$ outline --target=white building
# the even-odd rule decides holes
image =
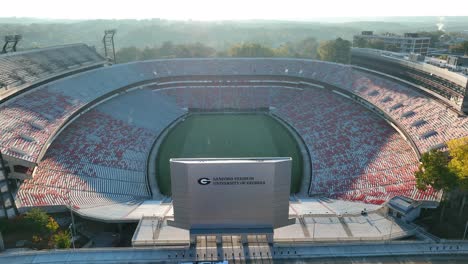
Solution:
[[[420,54],[425,56],[428,50],[430,42],[430,37],[419,37],[417,33],[406,33],[402,36],[391,34],[378,35],[374,35],[372,31],[362,31],[361,35],[355,35],[353,38],[353,47],[359,47],[358,43],[364,40],[368,42],[375,41],[382,41],[385,46],[392,46],[398,49],[397,52],[406,53],[413,53]]]

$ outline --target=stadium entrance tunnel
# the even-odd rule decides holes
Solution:
[[[160,144],[156,160],[156,172],[157,184],[161,193],[165,195],[171,195],[170,165],[169,160],[173,158],[230,158],[253,157],[292,157],[291,193],[299,193],[303,176],[303,158],[297,141],[288,129],[267,112],[235,112],[230,111],[191,112],[171,128]]]

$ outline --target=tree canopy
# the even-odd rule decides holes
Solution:
[[[61,231],[59,225],[54,218],[50,216],[44,211],[38,208],[33,208],[25,214],[14,219],[0,219],[0,231],[7,235],[19,233],[28,235],[36,248],[45,248],[49,247],[62,248],[66,248],[70,246],[70,233]]]
[[[453,139],[447,142],[448,150],[449,148],[449,153],[451,158],[448,164],[448,168],[454,173],[456,174],[458,183],[462,191],[468,191],[468,137],[464,137],[466,138]]]
[[[140,60],[158,59],[171,58],[183,58],[206,57],[212,57],[216,55],[216,50],[212,48],[200,43],[178,44],[174,44],[170,41],[166,41],[161,46],[149,47],[145,47],[144,49],[140,49],[134,46],[130,47],[123,48],[117,51],[116,56],[118,62],[121,63]]]
[[[55,248],[62,249],[70,248],[72,243],[70,239],[70,233],[67,231],[59,231],[59,232],[53,235],[51,239],[51,241]]]
[[[457,187],[459,187],[461,191],[468,191],[468,137],[465,138],[453,139],[447,142],[448,152],[446,153],[436,150],[432,150],[423,154],[421,158],[421,164],[418,171],[415,174],[418,189],[424,189],[429,185],[435,189],[449,191]]]
[[[422,153],[421,161],[422,163],[419,167],[418,171],[415,172],[415,175],[417,188],[425,190],[429,185],[436,190],[442,190],[447,191],[451,190],[457,186],[457,177],[455,173],[451,171],[448,167],[448,163],[449,161],[447,156],[444,152],[437,150],[432,150],[423,154]]]
[[[275,51],[271,48],[261,45],[257,43],[243,43],[241,44],[237,44],[231,47],[228,52],[228,55],[232,57],[274,57],[275,55]]]
[[[310,37],[298,42],[286,42],[275,48],[257,43],[248,42],[244,43],[238,43],[231,46],[225,50],[218,50],[200,43],[175,44],[169,40],[159,46],[147,47],[141,49],[134,46],[123,48],[117,51],[116,56],[118,64],[132,61],[143,60],[171,58],[185,58],[208,57],[293,57],[315,59],[317,56],[318,43],[316,39]]]
[[[399,52],[400,51],[400,47],[395,44],[387,44],[382,40],[375,39],[367,40],[363,38],[359,38],[355,41],[354,45],[357,47],[362,48],[369,48],[382,50],[386,50],[395,52]]]
[[[463,41],[463,42],[450,46],[449,48],[451,52],[462,53],[468,55],[468,41]]]
[[[276,56],[283,57],[289,57],[308,58],[313,59],[317,58],[317,51],[319,43],[314,37],[309,37],[305,39],[298,42],[288,42],[283,44],[275,50]]]
[[[340,38],[335,39],[337,40],[333,40],[321,42],[317,52],[321,60],[342,63],[349,63],[350,59],[351,42],[347,40]]]
[[[25,216],[25,220],[29,227],[36,232],[41,233],[45,233],[48,231],[49,221],[49,216],[43,211],[37,208],[33,208],[33,209],[26,213]]]

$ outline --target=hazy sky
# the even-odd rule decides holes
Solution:
[[[218,0],[102,0],[1,0],[0,17],[29,17],[52,18],[85,19],[106,18],[132,18],[136,19],[155,18],[186,20],[190,19],[199,20],[263,19],[313,20],[319,17],[390,16],[468,16],[468,0],[341,0],[244,0],[232,0],[228,1]]]

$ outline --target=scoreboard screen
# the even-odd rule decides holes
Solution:
[[[178,227],[188,229],[251,228],[277,228],[291,224],[288,218],[289,208],[289,197],[291,177],[291,158],[239,158],[234,159],[171,159],[171,181],[174,215],[174,221],[170,224]]]

